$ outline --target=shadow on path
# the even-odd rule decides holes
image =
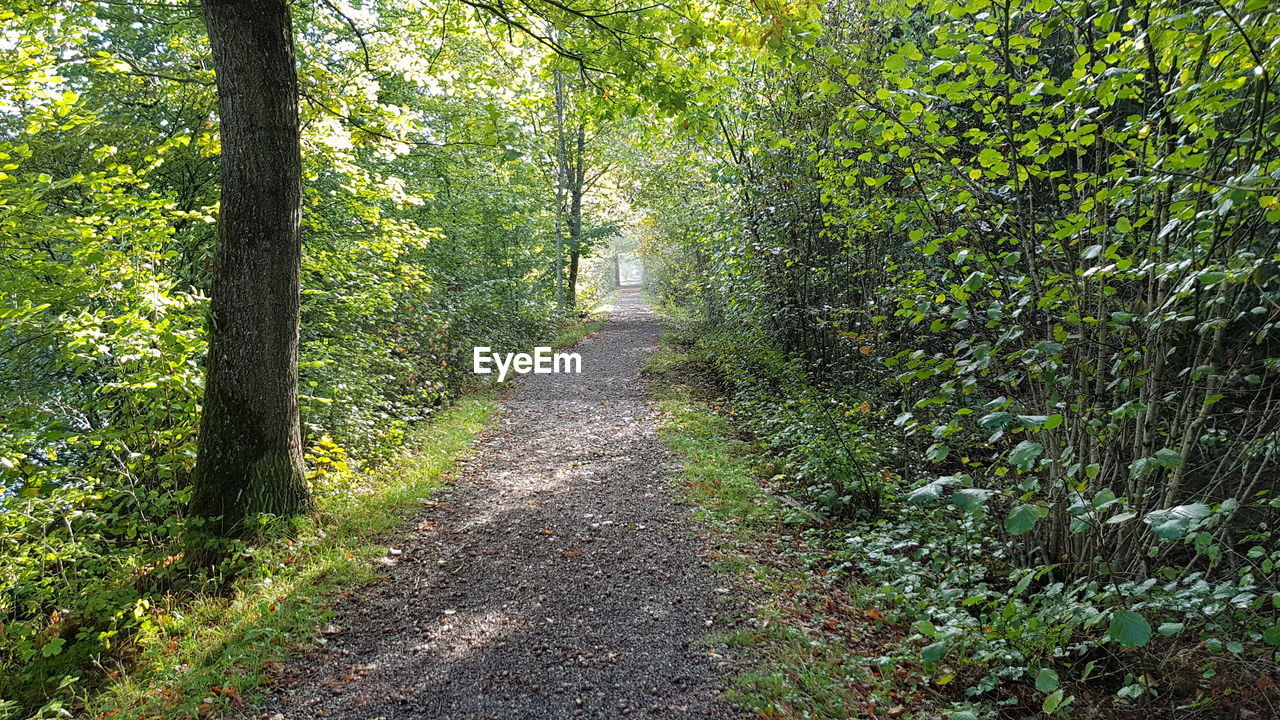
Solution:
[[[502,719],[733,716],[720,697],[723,660],[700,640],[715,628],[717,580],[696,555],[697,543],[667,480],[674,464],[659,441],[639,370],[644,358],[655,349],[658,325],[633,288],[623,288],[617,308],[603,330],[574,349],[582,355],[581,375],[526,375],[504,399],[499,427],[485,434],[454,487],[411,526],[383,580],[335,608],[334,632],[318,652],[291,664],[267,712],[290,718],[415,718]]]

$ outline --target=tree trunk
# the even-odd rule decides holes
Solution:
[[[576,241],[571,249],[570,256],[570,265],[567,282],[567,286],[569,291],[566,297],[568,307],[571,311],[576,308],[576,289],[579,272],[580,258],[581,253]]]
[[[564,287],[564,259],[563,255],[566,191],[568,184],[568,170],[567,149],[564,132],[566,103],[564,81],[560,70],[556,68],[553,72],[555,99],[556,132],[555,155],[555,212],[556,254],[555,258],[556,310],[560,313],[565,312]]]
[[[576,308],[576,296],[580,259],[582,252],[582,190],[580,183],[570,188],[569,247],[569,261],[570,267],[566,284],[566,304],[569,310]]]
[[[571,310],[576,307],[577,280],[582,249],[582,215],[585,180],[585,123],[579,122],[576,132],[576,150],[574,164],[570,174],[571,179],[569,189],[570,202],[568,223],[569,237],[570,267],[567,283],[567,306]]]
[[[191,513],[207,520],[201,532],[225,537],[244,533],[244,519],[260,513],[288,515],[304,512],[312,506],[303,467],[297,388],[300,269],[301,162],[297,79],[290,11],[286,0],[203,0],[202,6],[213,53],[221,122],[221,197],[217,262],[212,287],[212,320]]]

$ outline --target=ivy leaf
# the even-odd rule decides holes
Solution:
[[[1132,649],[1143,646],[1149,641],[1151,633],[1151,627],[1148,621],[1139,614],[1128,610],[1120,609],[1113,613],[1108,629],[1109,637],[1124,647]]]
[[[64,638],[56,637],[44,644],[41,648],[41,655],[44,657],[52,657],[61,653],[66,642]]]
[[[1161,467],[1170,468],[1175,468],[1183,465],[1183,458],[1181,454],[1169,448],[1163,448],[1155,452],[1155,460]]]

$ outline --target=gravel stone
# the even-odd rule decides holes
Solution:
[[[523,720],[598,718],[740,717],[722,697],[728,662],[705,636],[725,627],[726,597],[698,552],[699,542],[688,522],[688,509],[676,504],[670,477],[676,465],[657,437],[654,412],[646,396],[640,365],[656,346],[659,325],[634,289],[623,289],[618,306],[601,332],[573,348],[582,355],[582,374],[530,374],[515,382],[503,402],[498,426],[484,434],[453,488],[424,503],[424,510],[390,546],[381,581],[339,603],[318,651],[288,664],[266,704],[264,718]]]

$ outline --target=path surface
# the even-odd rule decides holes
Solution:
[[[703,639],[720,626],[720,582],[696,554],[698,542],[686,520],[689,510],[674,503],[669,476],[674,464],[660,443],[639,372],[642,361],[655,348],[658,324],[634,290],[624,290],[617,309],[603,330],[574,349],[583,357],[581,375],[526,375],[504,400],[500,426],[484,435],[454,487],[408,529],[384,581],[335,608],[334,626],[320,651],[288,667],[265,716],[279,718],[531,720],[573,718],[733,716],[721,697],[724,660]]]

